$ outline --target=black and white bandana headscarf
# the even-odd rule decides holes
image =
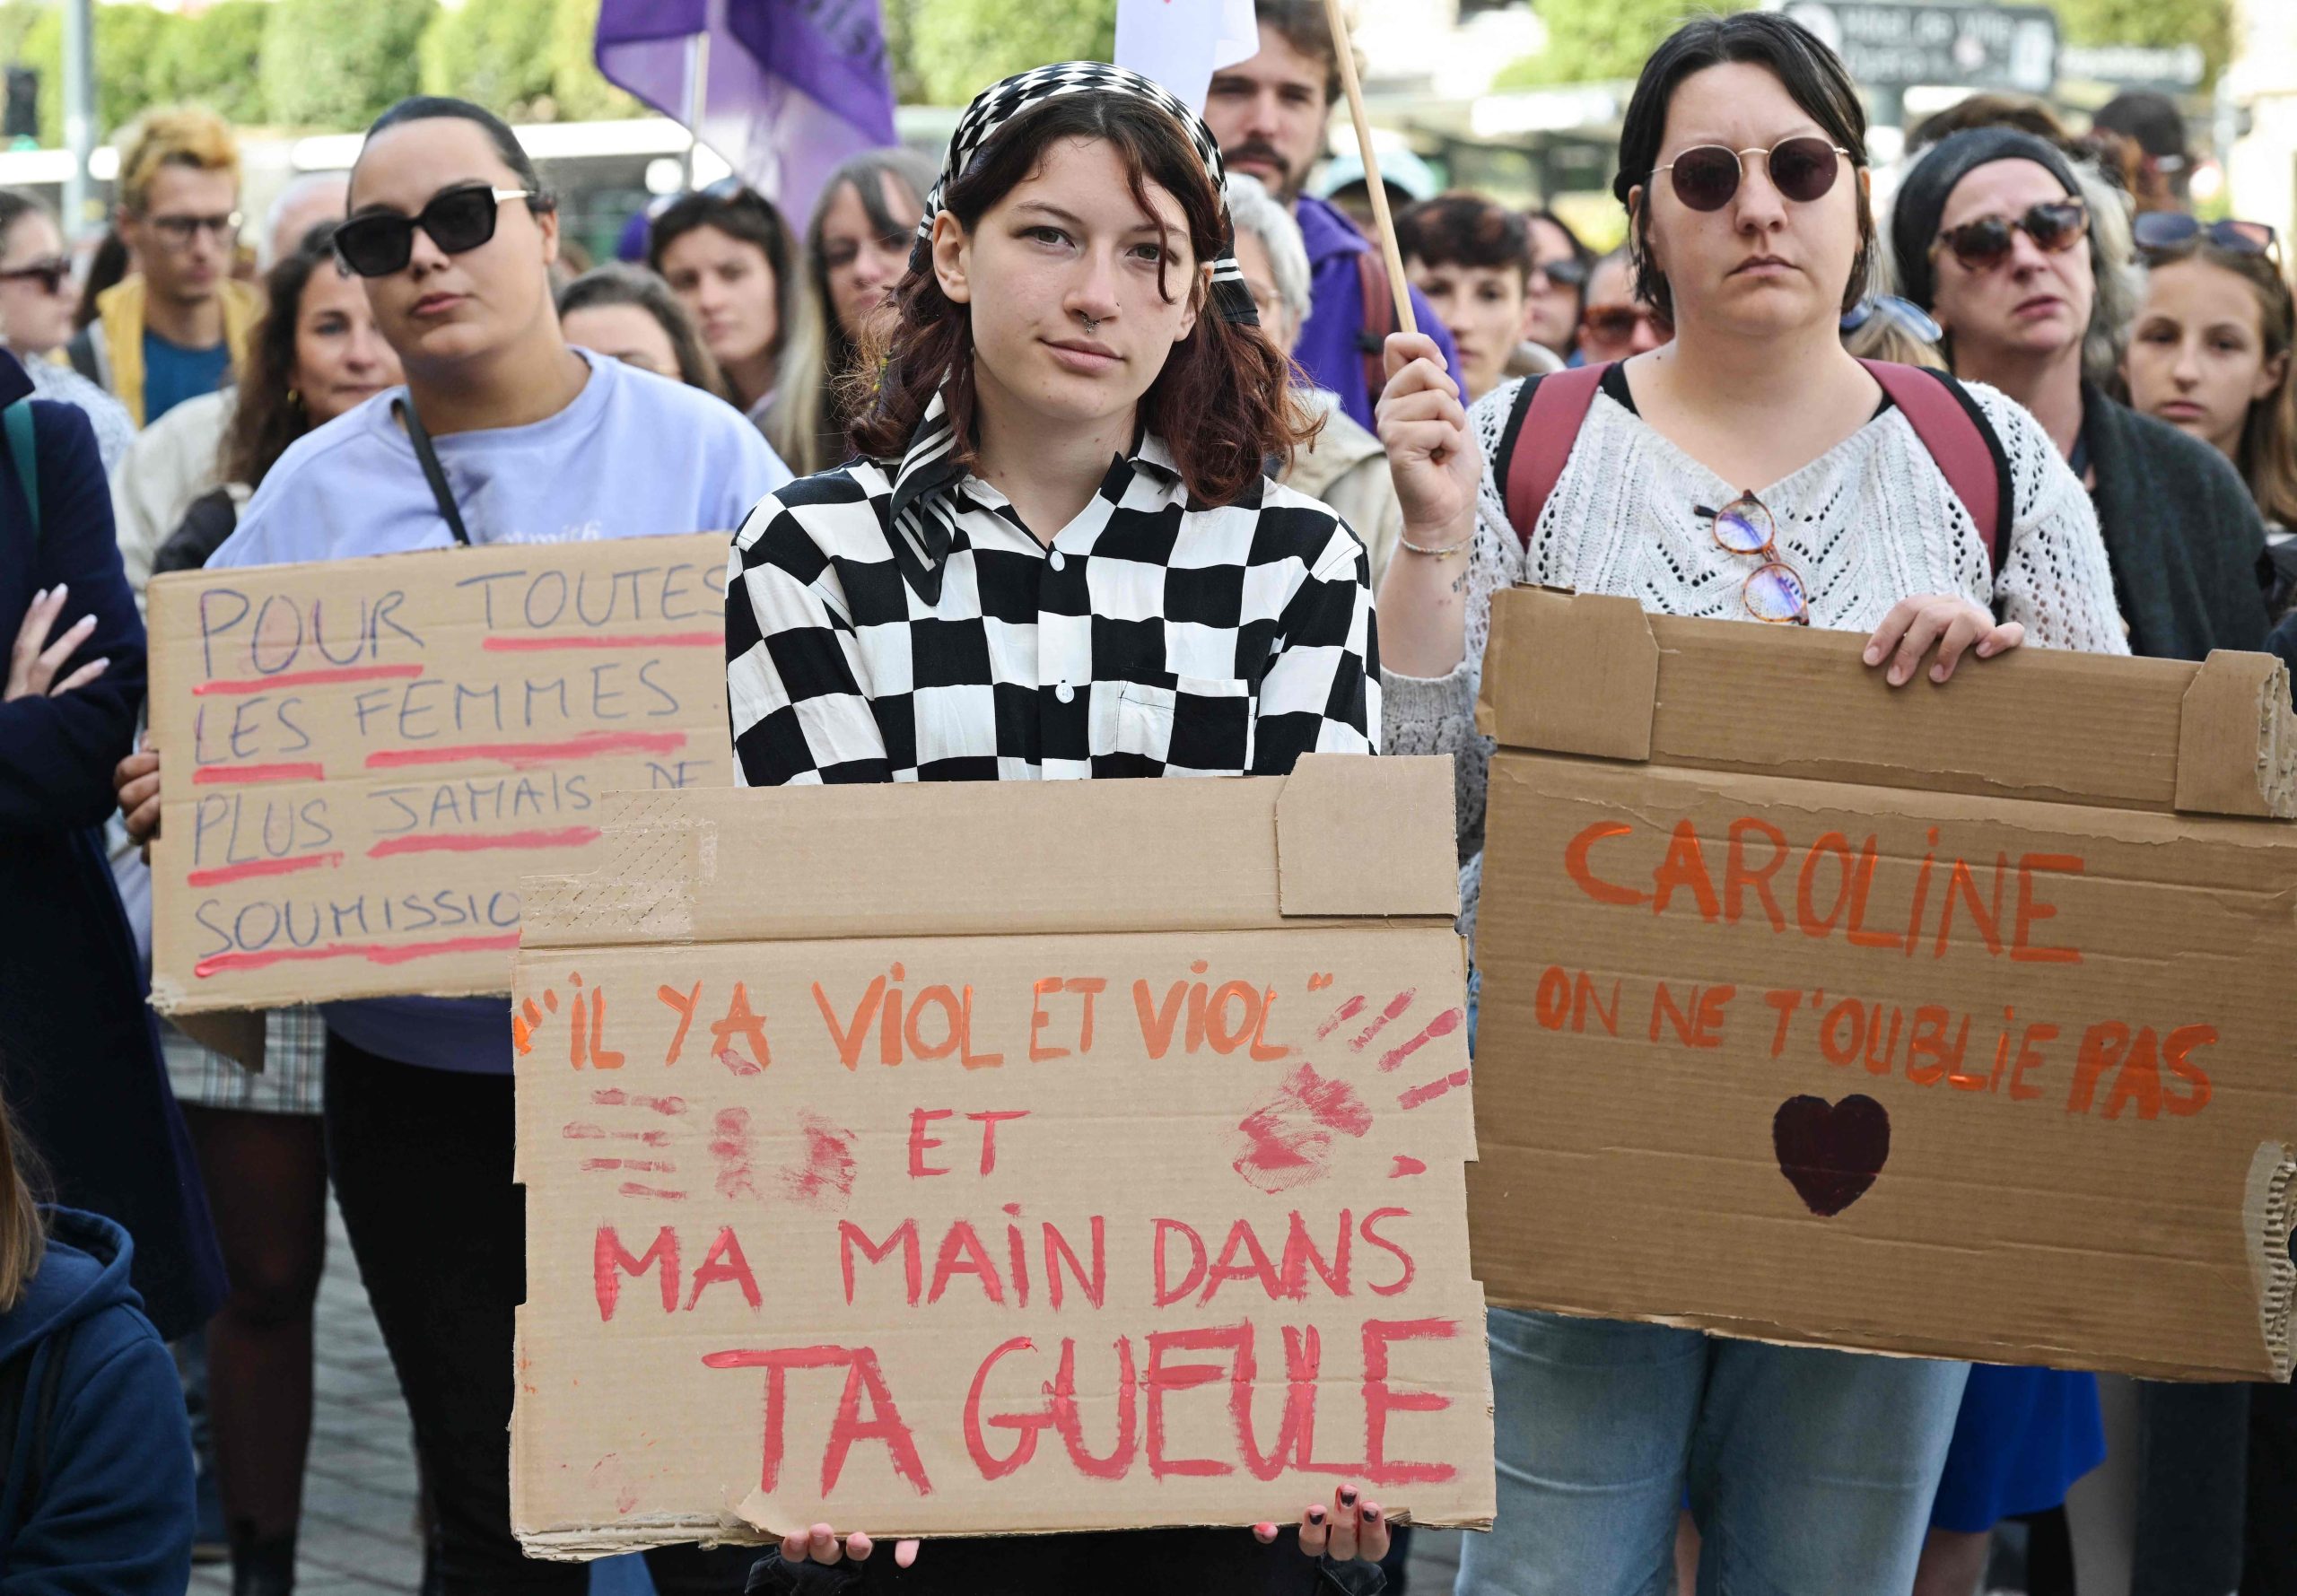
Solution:
[[[921,274],[932,271],[931,234],[947,191],[1015,117],[1035,104],[1077,92],[1126,94],[1148,101],[1167,112],[1186,134],[1217,192],[1225,194],[1225,167],[1217,142],[1201,116],[1152,79],[1108,63],[1080,61],[1047,65],[1005,79],[976,96],[956,125],[940,175],[925,200],[909,270]],[[943,398],[938,392],[927,407],[895,476],[889,508],[896,559],[913,585],[928,602],[937,602],[954,528],[945,494],[963,475]],[[1257,310],[1233,250],[1233,224],[1227,223],[1223,199],[1224,231],[1229,235],[1211,266],[1210,310],[1233,324],[1257,325]]]

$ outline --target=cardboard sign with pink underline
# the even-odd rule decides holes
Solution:
[[[724,533],[581,542],[518,545],[163,576],[150,587],[152,744],[162,751],[163,828],[154,850],[153,1004],[162,1011],[189,1013],[383,995],[507,992],[520,931],[520,876],[581,868],[599,834],[595,808],[604,792],[729,785],[730,753],[723,694]]]

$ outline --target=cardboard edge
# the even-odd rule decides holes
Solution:
[[[1476,714],[1478,730],[1506,746],[1638,763],[1650,761],[1663,651],[1649,614],[1631,597],[1520,586],[1493,594],[1491,624]],[[1573,680],[1567,720],[1559,722],[1554,693],[1545,691],[1507,693],[1507,681],[1527,675],[1541,682]]]
[[[2293,1362],[2291,1340],[2293,1306],[2297,1304],[2297,1262],[2293,1262],[2290,1251],[2293,1188],[2297,1188],[2297,1147],[2270,1139],[2261,1143],[2253,1156],[2244,1202],[2245,1233],[2255,1239],[2249,1259],[2258,1303],[2263,1343],[2276,1382],[2290,1381]]]
[[[177,1029],[195,1042],[256,1075],[265,1070],[266,1053],[265,1010],[241,1007],[179,1013],[170,1019]]]
[[[2178,812],[2285,818],[2297,815],[2297,794],[2290,781],[2292,711],[2286,667],[2272,655],[2213,650],[2182,696],[2174,801]]]
[[[1448,755],[1393,756],[1371,759],[1353,754],[1311,754],[1301,756],[1276,792],[1273,807],[1278,909],[1284,917],[1455,915],[1459,912],[1454,761]],[[1377,852],[1390,868],[1367,876],[1367,851]]]

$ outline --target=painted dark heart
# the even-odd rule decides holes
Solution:
[[[1891,1147],[1888,1112],[1872,1097],[1855,1094],[1833,1104],[1815,1095],[1797,1095],[1782,1103],[1773,1119],[1772,1138],[1781,1173],[1813,1214],[1830,1217],[1842,1212],[1867,1191],[1886,1163]]]

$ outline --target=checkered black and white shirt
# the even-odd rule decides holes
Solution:
[[[1046,547],[1025,528],[1004,495],[970,474],[948,492],[951,537],[937,581],[912,580],[915,549],[897,551],[886,514],[894,486],[882,467],[865,461],[798,481],[760,502],[736,535],[726,595],[729,705],[741,784],[1285,773],[1306,751],[1376,752],[1380,717],[1376,646],[1366,551],[1335,513],[1313,499],[1269,482],[1226,509],[1192,504],[1163,443],[1151,436],[1131,458],[1115,458],[1094,501]]]

